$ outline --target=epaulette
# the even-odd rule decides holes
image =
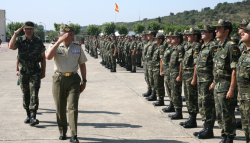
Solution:
[[[74,41],[73,44],[80,45],[81,46],[80,42],[78,41]]]
[[[230,42],[231,45],[237,44],[235,42],[231,41]]]

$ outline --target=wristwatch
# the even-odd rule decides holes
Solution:
[[[81,83],[87,82],[86,78],[85,80],[82,80]]]

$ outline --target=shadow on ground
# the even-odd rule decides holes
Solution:
[[[109,114],[113,114],[116,115],[121,113],[116,112],[102,111],[83,111],[79,110],[78,113],[96,113]],[[49,113],[56,113],[56,110],[54,109],[47,109],[39,108],[37,115],[38,114]],[[40,111],[39,111],[39,110],[43,110],[46,112]]]

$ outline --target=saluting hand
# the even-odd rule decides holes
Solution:
[[[59,36],[58,42],[61,43],[68,37],[68,33],[64,34],[60,37]]]
[[[16,31],[18,34],[23,30],[24,26],[24,25]]]

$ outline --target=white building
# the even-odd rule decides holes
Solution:
[[[0,10],[0,39],[3,41],[1,42],[6,42],[6,14],[5,10]]]

